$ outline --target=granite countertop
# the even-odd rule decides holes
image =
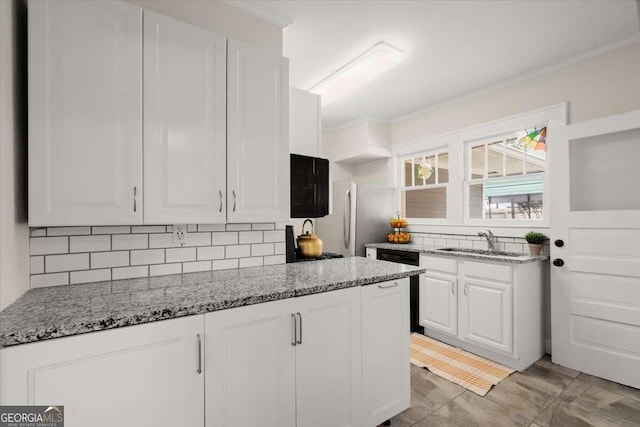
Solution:
[[[309,262],[176,275],[31,289],[0,313],[0,348],[21,344],[167,319],[202,314],[214,311],[380,282],[408,277],[426,271],[417,267],[357,257]]]
[[[443,256],[447,257],[464,258],[487,261],[518,264],[523,263],[536,262],[549,260],[551,256],[543,254],[538,256],[534,256],[524,253],[509,253],[509,256],[493,255],[479,253],[451,251],[443,251],[442,247],[438,247],[430,245],[412,244],[376,243],[369,243],[364,245],[368,248],[376,248],[391,249],[400,251],[417,252],[433,255]],[[462,251],[468,250],[465,248],[458,248]]]

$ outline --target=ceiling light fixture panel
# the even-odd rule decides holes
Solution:
[[[404,53],[384,42],[379,42],[363,53],[308,90],[321,96],[323,106],[329,104],[339,98],[374,79],[402,61],[404,57]]]

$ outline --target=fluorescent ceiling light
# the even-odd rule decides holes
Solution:
[[[322,96],[322,105],[326,105],[357,88],[369,82],[403,60],[403,52],[383,42],[379,42],[359,56],[345,65],[311,88],[310,91]]]

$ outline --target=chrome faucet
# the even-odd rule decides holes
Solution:
[[[493,233],[490,230],[486,229],[487,230],[482,230],[478,232],[478,236],[484,236],[486,239],[488,244],[488,248],[489,252],[493,252],[496,250],[495,245],[495,237]]]

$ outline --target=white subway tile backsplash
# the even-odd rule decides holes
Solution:
[[[63,236],[80,235],[87,235],[91,234],[91,227],[47,227],[47,236],[60,236],[65,235]]]
[[[164,233],[168,231],[166,226],[162,225],[153,225],[149,226],[133,226],[132,229],[132,233]]]
[[[153,265],[149,266],[150,272],[149,270],[150,276],[158,276],[174,274],[182,274],[182,263],[176,263],[174,264],[165,264]]]
[[[213,260],[212,263],[212,270],[237,269],[239,265],[238,260],[239,259],[227,259],[223,260]]]
[[[46,228],[32,228],[30,232],[30,237],[45,237],[46,235]]]
[[[70,253],[89,252],[107,251],[111,250],[111,236],[107,235],[101,235],[99,236],[72,236],[69,238],[70,242]]]
[[[225,254],[226,258],[235,258],[250,257],[250,251],[251,245],[236,245],[234,246],[227,246]]]
[[[286,252],[286,243],[284,242],[277,242],[279,243],[274,243],[274,253],[277,254],[285,254]]]
[[[239,243],[242,244],[258,243],[262,243],[263,239],[263,236],[262,231],[245,231],[239,233]]]
[[[262,266],[263,264],[263,258],[261,257],[252,257],[250,258],[243,258],[239,259],[239,268],[248,267]]]
[[[30,274],[40,274],[44,273],[44,256],[31,256],[30,259]]]
[[[180,247],[180,243],[173,243],[173,236],[170,232],[165,234],[149,234],[149,248],[165,248]]]
[[[196,261],[196,248],[190,248],[178,248],[166,249],[166,262],[169,263],[191,261]]]
[[[97,270],[92,270],[76,271],[70,272],[70,284],[76,284],[92,282],[105,281],[111,280],[111,269],[95,269]]]
[[[226,230],[229,231],[249,231],[252,229],[251,224],[226,224]]]
[[[251,256],[260,256],[273,255],[274,253],[274,244],[272,243],[262,243],[260,244],[252,244],[251,247]]]
[[[97,226],[34,228],[30,229],[30,256],[31,283],[32,287],[62,285],[194,272],[276,264],[285,262],[284,224],[257,223],[253,224],[210,224],[188,225],[187,242],[183,244],[173,243],[172,225],[142,226]]]
[[[197,259],[202,260],[225,259],[225,246],[212,246],[210,247],[197,247]]]
[[[91,268],[94,269],[99,268],[114,267],[129,266],[129,251],[113,251],[111,252],[107,252],[91,253]]]
[[[148,250],[135,250],[131,251],[130,256],[131,265],[134,266],[140,265],[157,264],[161,264],[165,262],[165,249],[150,249]]]
[[[274,230],[275,228],[275,224],[273,223],[255,223],[253,224],[252,225],[252,230]]]
[[[525,249],[523,244],[519,243],[505,243],[504,247],[505,246],[504,250],[508,251],[517,252],[525,252]]]
[[[284,242],[285,240],[285,235],[284,230],[275,230],[273,231],[264,231],[264,242]]]
[[[238,244],[238,232],[212,232],[212,245],[233,245]]]
[[[201,224],[199,225],[198,226],[198,231],[203,232],[210,232],[217,231],[215,232],[226,231],[225,224]]]
[[[83,270],[89,269],[89,254],[83,254],[50,255],[45,257],[45,269],[46,273],[51,273],[68,271]]]
[[[68,245],[69,241],[68,237],[65,236],[61,237],[38,237],[30,239],[30,255],[44,255],[68,253],[69,249]]]
[[[147,249],[149,246],[149,234],[128,234],[124,235],[112,235],[112,249],[115,250],[140,249]]]
[[[287,261],[285,255],[273,255],[271,256],[265,256],[264,259],[264,266],[268,265],[283,264]]]
[[[183,246],[211,246],[211,232],[192,232],[194,233],[188,232],[186,238],[186,242]]]
[[[68,271],[63,273],[32,275],[30,278],[30,286],[33,288],[64,285],[69,285],[69,275]]]
[[[96,235],[100,235],[105,234],[105,235],[120,234],[127,234],[131,232],[131,226],[94,226],[90,229],[92,229],[92,234]]]
[[[128,279],[135,278],[145,277],[149,276],[148,266],[133,266],[135,267],[130,267],[112,268],[112,280]]]
[[[187,262],[183,263],[183,273],[208,271],[211,271],[212,267],[212,261],[198,261],[194,262]]]

